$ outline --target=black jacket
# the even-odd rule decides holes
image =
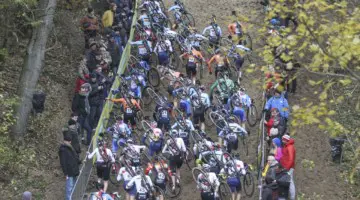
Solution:
[[[79,94],[75,94],[72,104],[72,111],[75,112],[79,113],[79,115],[86,116],[90,113],[86,111],[86,98],[88,98],[84,95]],[[90,111],[90,108],[88,108],[88,111]]]
[[[279,197],[287,199],[288,198],[290,182],[284,181],[281,180],[287,179],[286,176],[289,176],[286,170],[277,170],[276,173],[276,181],[278,185],[278,191]]]
[[[90,106],[99,106],[103,100],[103,95],[104,97],[103,92],[104,94],[103,89],[99,89],[99,85],[98,82],[90,82],[92,90],[91,91],[89,95],[89,102]]]
[[[75,177],[79,175],[79,166],[80,162],[78,156],[76,152],[73,148],[72,146],[66,144],[62,144],[59,149],[59,154],[60,162],[64,175],[70,177]]]
[[[270,183],[272,184],[265,185],[263,186],[262,197],[263,200],[277,200],[278,198],[278,185],[275,183]]]
[[[79,154],[81,153],[81,149],[80,144],[78,137],[80,137],[77,135],[79,135],[77,131],[77,126],[75,125],[71,126],[70,126],[63,130],[63,134],[66,135],[64,134],[68,134],[70,135],[72,139],[71,140],[71,144],[74,149],[78,155]]]

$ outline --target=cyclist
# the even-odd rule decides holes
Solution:
[[[140,12],[141,12],[141,13],[138,20],[139,24],[140,24],[147,29],[150,29],[151,27],[150,19],[149,18],[147,14],[147,10],[144,8],[142,8]]]
[[[220,97],[223,101],[223,104],[226,104],[235,86],[234,82],[229,78],[227,73],[224,73],[224,76],[218,79],[211,85],[210,90],[210,100],[212,100],[213,96],[213,92],[216,87],[219,93],[220,93]]]
[[[124,181],[123,186],[124,189],[126,194],[126,200],[134,199],[134,198],[136,194],[136,188],[134,187],[132,187],[128,189],[126,189],[126,186],[135,175],[136,168],[132,166],[131,165],[131,161],[129,160],[125,160],[123,161],[127,163],[122,167],[120,169],[117,177],[117,181],[121,181],[122,180]]]
[[[155,121],[150,123],[151,131],[150,135],[148,137],[148,132],[145,133],[142,139],[142,143],[144,144],[147,137],[151,138],[150,139],[149,150],[149,155],[152,156],[153,156],[154,153],[158,154],[162,149],[163,139],[163,134],[161,129],[157,128],[157,124]]]
[[[201,189],[201,199],[204,200],[214,200],[218,198],[218,191],[220,184],[220,183],[215,173],[211,172],[210,171],[210,166],[206,164],[203,165],[203,172],[204,170],[205,174],[202,173],[198,175],[197,180],[197,187],[200,191]]]
[[[168,166],[167,163],[167,161],[162,159],[158,159],[160,158],[156,156],[154,158],[154,162],[152,163],[148,163],[148,165],[145,171],[145,174],[151,176],[153,176],[154,184],[164,191],[166,191],[166,181],[171,181],[166,179],[166,174],[164,173],[168,173],[171,177],[171,171]],[[160,197],[160,199],[163,199],[163,197]]]
[[[124,147],[121,155],[120,160],[121,162],[125,162],[125,160],[131,160],[131,162],[132,166],[137,167],[141,166],[140,158],[141,153],[146,149],[146,146],[142,145],[135,145],[133,140],[131,139],[126,140],[122,139],[120,139],[119,144],[120,146]]]
[[[205,112],[210,106],[210,100],[208,94],[204,92],[205,88],[205,86],[200,86],[200,97],[196,96],[195,95],[190,98],[192,98],[193,116],[193,121],[195,125],[198,125],[200,121],[200,129],[204,131],[205,129]]]
[[[208,26],[203,30],[202,35],[207,35],[207,31],[208,32],[210,44],[211,47],[215,47],[219,45],[220,40],[222,36],[222,32],[220,27],[214,22],[211,22],[209,26]]]
[[[220,175],[224,175],[227,179],[227,183],[229,186],[231,190],[232,196],[232,200],[240,200],[241,198],[241,185],[240,176],[245,175],[246,171],[244,167],[244,163],[240,160],[240,158],[239,154],[236,154],[234,159],[227,162],[223,169],[220,171]]]
[[[120,138],[124,138],[125,139],[131,137],[131,131],[126,123],[124,123],[123,119],[121,116],[117,116],[119,117],[116,117],[116,122],[112,127],[108,128],[108,132],[112,132],[112,151],[115,155],[118,150],[118,142]]]
[[[153,52],[152,47],[152,42],[148,40],[137,40],[139,41],[130,42],[131,45],[136,45],[138,49],[138,55],[140,56],[140,60],[143,61],[145,61],[149,66],[150,62],[150,54]]]
[[[171,45],[171,41],[164,37],[159,34],[158,35],[157,39],[157,43],[154,49],[154,53],[155,51],[158,55],[159,65],[161,65],[166,66],[168,63],[169,65],[169,54],[172,54],[173,52],[172,43]]]
[[[211,65],[214,60],[216,65],[215,70],[215,77],[217,77],[218,73],[224,71],[224,68],[229,66],[229,62],[227,58],[223,55],[220,49],[216,49],[215,51],[215,55],[208,61],[208,67],[210,74],[212,74],[212,70]]]
[[[169,166],[171,170],[172,176],[171,176],[173,188],[172,189],[174,192],[175,188],[175,184],[180,182],[180,169],[183,163],[183,157],[187,152],[185,144],[183,140],[183,139],[178,136],[178,132],[175,130],[171,130],[169,134],[170,134],[172,138],[169,138],[166,142],[164,147],[162,151],[163,154],[166,153],[170,154],[169,162]]]
[[[207,136],[206,137],[206,133],[202,131],[199,131],[199,133],[202,137],[201,141],[196,142],[193,147],[194,157],[195,155],[196,161],[199,158],[200,154],[204,152],[209,150],[213,150],[215,148],[215,144],[211,138]],[[199,164],[201,164],[200,160],[196,162]]]
[[[169,107],[164,104],[166,103],[164,103],[160,105],[158,104],[156,105],[154,114],[153,115],[154,118],[157,123],[159,129],[164,130],[167,132],[169,131],[170,127],[170,118],[171,106]],[[167,103],[167,99],[165,96],[164,99]]]
[[[112,99],[107,98],[107,100],[109,100],[115,103],[121,103],[124,114],[124,121],[126,124],[130,123],[132,127],[133,131],[136,127],[136,123],[135,119],[136,113],[137,111],[141,110],[140,104],[133,98],[125,99],[126,98]],[[128,102],[132,105],[127,105],[129,104],[126,102]]]
[[[192,50],[184,53],[181,56],[180,54],[180,58],[181,60],[184,56],[187,59],[186,72],[189,79],[191,79],[193,84],[195,84],[196,78],[197,69],[200,65],[200,61],[205,62],[205,60],[200,51],[196,50],[196,48],[192,48]]]
[[[96,156],[96,163],[98,180],[98,184],[100,184],[102,179],[104,183],[104,189],[102,190],[106,193],[108,186],[108,182],[110,175],[110,169],[111,163],[115,163],[115,159],[110,149],[106,148],[104,141],[100,139],[99,138],[97,142],[97,146],[95,149],[92,153],[88,152],[87,153],[87,157],[88,159],[92,159],[95,154]]]
[[[175,1],[173,6],[171,6],[168,10],[168,12],[173,12],[173,13],[175,20],[175,24],[177,24],[181,23],[182,19],[181,21],[182,11],[181,13],[182,8],[179,6],[177,1]]]
[[[135,186],[136,190],[136,200],[148,200],[154,190],[153,184],[151,179],[148,175],[144,175],[142,170],[140,166],[139,168],[136,169],[136,176],[135,176],[130,180],[126,186],[126,189],[129,189]]]
[[[235,19],[232,23],[228,25],[229,39],[232,39],[233,42],[240,45],[242,42],[241,38],[243,35],[243,24],[239,23],[241,22],[236,19],[237,18],[236,11],[232,11],[232,15],[236,18]]]
[[[191,120],[187,119],[187,117],[185,116],[183,117],[179,116],[177,120],[171,128],[173,132],[176,128],[178,131],[178,136],[183,139],[184,142],[187,147],[191,146],[190,145],[190,142],[189,135],[191,131],[195,131],[195,129]]]
[[[130,91],[128,91],[131,96],[133,96],[137,99],[141,99],[142,95],[142,87],[146,87],[147,84],[145,80],[145,75],[141,73],[134,70],[133,69],[130,76],[126,76],[123,74],[121,75],[122,79],[126,81],[130,81],[130,84],[126,84],[129,90]]]

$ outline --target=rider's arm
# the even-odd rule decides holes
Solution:
[[[178,123],[176,121],[171,127],[171,129],[175,129],[178,125]]]
[[[182,138],[177,138],[177,139],[179,142],[180,147],[180,151],[185,152],[186,152],[186,147],[184,142]]]
[[[218,179],[214,173],[213,176],[214,181],[213,179],[214,183],[213,181],[215,188],[215,193],[219,192],[218,191],[218,189],[220,185],[220,183]]]
[[[147,183],[151,186],[149,187],[153,188],[153,183],[150,177],[151,176],[146,175],[145,178],[146,176]]]
[[[168,146],[167,142],[166,142],[162,150],[162,153],[166,153],[170,151],[168,151]]]
[[[99,153],[97,152],[99,151],[97,147],[94,151],[87,156],[89,160],[90,159],[94,157],[93,156],[97,153]]]
[[[170,41],[168,40],[165,41],[165,42],[168,48],[168,49],[170,52],[171,54],[173,51],[173,49]]]
[[[131,131],[128,126],[129,125],[125,124],[125,131],[127,134],[127,135],[131,136]]]
[[[127,189],[129,189],[134,185],[135,181],[138,177],[138,175],[134,177],[127,183],[126,188]]]
[[[212,26],[209,26],[207,27],[203,30],[202,35],[206,35],[205,34],[208,30],[212,28]]]
[[[106,152],[108,156],[110,156],[112,164],[113,163],[115,163],[115,159],[113,154],[111,150],[110,149],[106,149]]]
[[[142,41],[132,41],[131,40],[130,45],[141,45],[142,43]]]
[[[264,110],[268,110],[271,109],[271,104],[273,100],[274,97],[271,97],[266,103],[264,109]]]
[[[120,98],[118,99],[108,99],[111,101],[115,103],[119,103],[123,104],[125,101],[125,99],[124,98]]]
[[[215,54],[213,57],[212,55],[212,58],[208,61],[207,65],[208,64],[209,73],[210,72],[212,72],[211,65],[211,63],[215,60],[216,56]]]
[[[134,104],[135,105],[137,109],[141,110],[141,108],[139,104],[135,99],[131,99],[132,104]]]
[[[222,31],[220,27],[219,26],[217,27],[219,34],[220,38],[222,35]]]
[[[217,79],[212,85],[210,88],[210,95],[209,95],[211,99],[213,92],[213,91],[218,84],[218,83]]]

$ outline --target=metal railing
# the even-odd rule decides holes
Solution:
[[[92,170],[94,164],[96,160],[96,157],[93,158],[95,159],[91,160],[85,158],[78,177],[74,186],[73,190],[71,194],[71,200],[82,200],[87,189],[88,184]],[[94,135],[88,150],[89,151],[93,150],[97,148],[97,141],[100,133],[102,133],[106,128],[108,119],[113,107],[113,103],[111,101],[107,101],[104,105],[103,110],[101,115]],[[111,88],[111,90],[119,88],[120,82],[119,75],[124,72],[128,62],[130,54],[131,48],[130,42],[133,38],[135,29],[131,28],[129,39],[127,44],[123,51],[119,65],[119,66],[115,79]],[[131,27],[135,26],[137,19],[137,3],[135,0],[134,13]],[[113,92],[109,92],[108,98],[114,98]]]

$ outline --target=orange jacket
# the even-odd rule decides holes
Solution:
[[[95,16],[93,17],[86,16],[84,17],[80,20],[81,27],[85,30],[98,30],[99,28],[99,24],[97,18]]]
[[[109,100],[115,103],[121,103],[125,111],[126,107],[127,109],[128,107],[126,100],[123,98],[119,98],[121,99],[111,99]],[[140,105],[138,103],[135,99],[132,99],[130,100],[131,102],[136,108],[141,109]]]

